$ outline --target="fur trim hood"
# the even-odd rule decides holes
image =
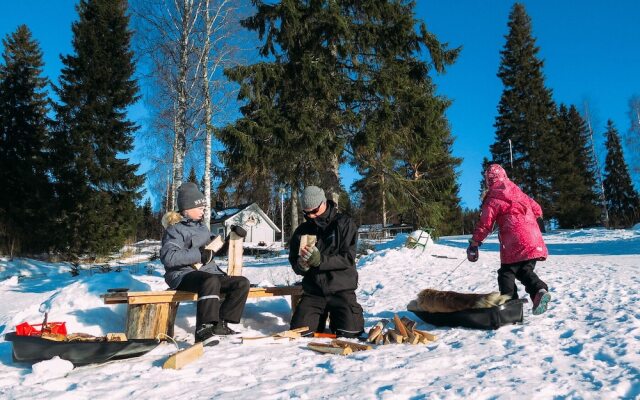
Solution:
[[[182,215],[175,211],[170,211],[166,213],[165,213],[161,220],[162,226],[166,229],[170,226],[174,225],[182,220]]]

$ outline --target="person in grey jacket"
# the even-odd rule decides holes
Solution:
[[[198,294],[195,338],[195,342],[204,342],[216,335],[228,335],[238,333],[229,328],[228,323],[239,323],[248,296],[250,285],[248,279],[242,276],[228,276],[213,260],[213,252],[204,248],[216,238],[203,223],[205,200],[204,196],[193,182],[185,182],[177,190],[177,201],[179,213],[167,213],[163,219],[163,224],[167,224],[162,240],[160,258],[165,268],[165,280],[171,289],[193,292]],[[243,238],[247,233],[243,228],[231,225],[231,230]],[[228,239],[225,244],[217,253],[223,252],[228,245]],[[224,294],[224,301],[221,301],[221,294]]]

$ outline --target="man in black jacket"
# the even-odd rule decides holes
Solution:
[[[295,273],[303,276],[302,284],[304,293],[294,310],[291,323],[291,329],[307,326],[313,331],[323,332],[327,313],[330,320],[330,330],[337,335],[345,337],[358,337],[364,330],[363,309],[357,301],[355,293],[358,283],[358,275],[355,264],[357,237],[357,227],[349,216],[339,213],[334,202],[326,199],[324,192],[320,187],[310,186],[304,190],[301,200],[303,211],[306,221],[297,228],[291,237],[289,260]],[[300,249],[301,235],[315,235],[317,240],[316,244]]]

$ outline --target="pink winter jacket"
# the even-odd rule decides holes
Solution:
[[[480,243],[490,234],[493,224],[497,222],[499,229],[500,255],[502,264],[510,264],[533,259],[544,260],[549,256],[539,228],[536,219],[542,216],[542,210],[538,203],[522,192],[519,187],[509,180],[503,168],[495,163],[488,168],[486,175],[486,180],[488,191],[483,202],[480,219],[472,237],[473,241]]]

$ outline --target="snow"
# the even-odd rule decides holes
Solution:
[[[32,364],[12,362],[12,344],[0,338],[0,394],[6,399],[105,399],[122,398],[247,399],[357,399],[566,398],[629,399],[640,398],[640,228],[625,230],[594,229],[552,232],[544,235],[551,254],[546,262],[537,263],[536,272],[549,284],[552,298],[548,312],[534,317],[526,304],[524,324],[507,326],[494,331],[434,327],[421,322],[419,328],[437,334],[438,340],[428,345],[389,345],[347,356],[322,355],[304,348],[310,340],[223,342],[217,346],[206,348],[204,356],[180,370],[162,370],[162,363],[177,347],[168,341],[142,357],[74,368],[66,360],[54,359]],[[133,290],[165,290],[160,262],[144,259],[158,248],[155,242],[137,244],[137,253],[115,263],[120,271],[103,272],[84,266],[74,278],[66,263],[48,263],[27,259],[0,259],[0,334],[9,333],[21,322],[41,323],[44,309],[49,309],[49,321],[65,321],[68,331],[98,335],[124,331],[125,305],[104,305],[100,297],[108,288],[127,287]],[[444,237],[424,250],[404,248],[406,235],[399,235],[395,240],[379,243],[357,262],[360,279],[357,296],[364,309],[367,330],[380,319],[393,317],[393,313],[419,320],[405,308],[420,290],[427,287],[464,292],[489,292],[497,289],[496,274],[499,262],[497,237],[490,236],[480,249],[480,259],[475,265],[464,260],[468,236]],[[258,336],[286,330],[290,316],[289,300],[279,297],[272,299],[250,299],[238,328],[246,336]],[[245,275],[254,283],[262,285],[292,284],[300,279],[289,268],[286,255],[273,258],[245,257]],[[191,344],[196,305],[185,302],[179,307],[174,338],[181,349]]]

